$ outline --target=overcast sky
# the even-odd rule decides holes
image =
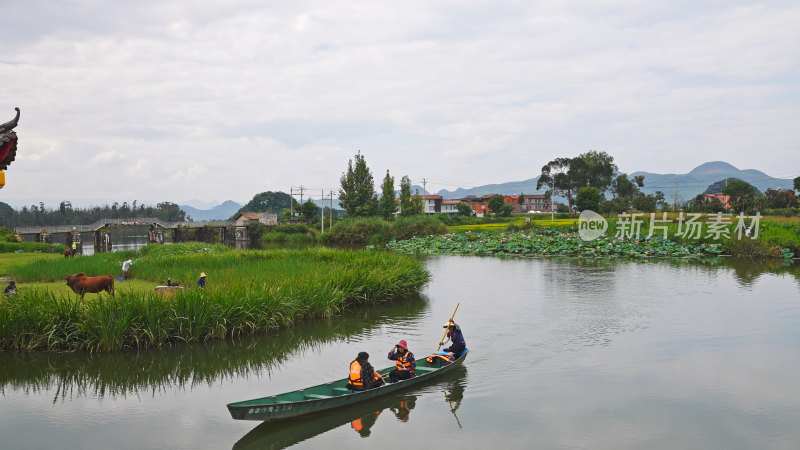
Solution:
[[[314,195],[337,188],[348,159],[361,150],[378,183],[388,169],[398,179],[407,173],[416,185],[425,177],[429,191],[534,178],[548,160],[592,150],[608,151],[624,172],[685,173],[705,161],[725,160],[742,169],[754,168],[783,179],[800,175],[800,3],[794,1],[620,1],[345,1],[236,1],[180,2],[139,0],[135,2],[0,0],[0,123],[14,118],[14,105],[21,108],[18,158],[7,171],[0,200],[12,204],[33,199],[111,198],[130,201],[248,200],[257,192],[303,185]]]

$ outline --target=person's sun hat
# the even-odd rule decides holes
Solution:
[[[397,346],[401,347],[407,351],[408,349],[407,342],[404,340],[400,340]]]
[[[203,272],[201,272],[200,277],[202,278],[206,277],[206,274]]]

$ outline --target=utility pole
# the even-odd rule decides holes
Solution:
[[[301,201],[300,202],[301,206],[303,203],[303,193],[306,188],[305,187],[301,185],[298,189],[300,190]]]
[[[551,183],[551,222],[554,222],[554,178],[553,176]]]
[[[321,206],[321,232],[324,233],[324,220],[325,216],[324,213],[324,190],[321,190],[321,201],[322,199]]]
[[[293,187],[290,187],[290,220],[292,220],[294,216],[293,211]]]
[[[426,180],[427,179],[423,178],[423,202],[424,208],[423,213],[426,213],[427,207],[427,200],[425,200],[425,196],[427,195],[426,186]]]
[[[333,211],[333,191],[330,191],[330,217],[329,228],[332,229]]]

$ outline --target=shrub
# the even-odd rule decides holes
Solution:
[[[365,217],[359,218],[344,219],[336,222],[330,230],[322,237],[325,242],[340,244],[368,244],[381,243],[379,239],[386,239],[385,242],[390,241],[392,234],[392,228],[389,223],[378,217]]]
[[[411,216],[409,217],[401,217],[396,220],[393,225],[393,234],[395,238],[399,240],[406,239],[416,236],[425,236],[430,235],[443,234],[447,232],[447,226],[441,221],[435,217],[431,216]]]

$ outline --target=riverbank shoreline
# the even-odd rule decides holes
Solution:
[[[10,267],[11,274],[19,285],[18,294],[4,298],[0,306],[0,350],[14,349],[100,352],[163,346],[175,342],[194,342],[260,333],[290,326],[300,320],[319,317],[332,317],[358,305],[388,302],[416,296],[429,279],[429,275],[420,262],[409,256],[395,253],[317,248],[304,250],[254,250],[238,251],[219,246],[194,243],[165,246],[149,246],[138,252],[107,253],[67,260],[45,258]],[[116,297],[105,294],[86,294],[85,299],[57,287],[64,274],[83,272],[89,275],[110,275],[116,279],[123,259],[134,258],[131,275],[142,285],[140,289],[125,289],[132,284],[117,282]],[[150,283],[165,284],[167,277],[185,287],[175,296],[163,297],[151,290]],[[208,273],[207,288],[198,289],[194,282],[201,272]],[[37,287],[36,281],[50,284]]]

